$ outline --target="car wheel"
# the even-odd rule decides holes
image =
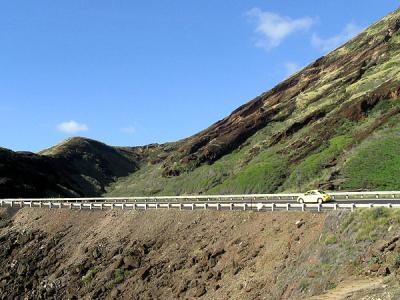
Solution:
[[[323,202],[323,201],[320,197],[318,200],[319,205],[320,204],[324,203]]]
[[[304,203],[304,200],[300,198],[298,201],[301,205],[302,204]]]

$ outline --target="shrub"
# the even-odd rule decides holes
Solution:
[[[310,283],[306,280],[302,280],[300,283],[299,288],[301,292],[303,292],[307,290],[310,285]]]
[[[130,272],[126,270],[119,268],[120,269],[116,269],[114,273],[114,278],[111,283],[113,285],[115,285],[121,283],[129,276]]]
[[[93,279],[95,275],[95,274],[99,271],[95,268],[90,270],[83,276],[82,276],[81,280],[83,284],[86,284],[90,283],[92,279]]]
[[[399,255],[395,257],[394,260],[394,266],[398,268],[400,267],[400,255]]]
[[[324,243],[325,245],[329,245],[336,244],[337,242],[337,238],[334,234],[330,234],[325,238]]]

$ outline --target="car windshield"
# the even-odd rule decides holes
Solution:
[[[323,191],[319,191],[321,190],[317,191],[321,194],[327,194]]]

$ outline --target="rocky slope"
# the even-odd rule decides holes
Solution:
[[[48,210],[24,208],[18,211],[0,209],[0,299],[194,299],[301,299],[327,292],[334,295],[347,295],[349,299],[361,299],[367,290],[371,300],[373,295],[381,299],[398,299],[400,291],[399,281],[400,271],[400,214],[392,210],[369,210],[352,214],[275,213],[179,211],[148,211],[144,212]],[[366,285],[366,279],[372,284]],[[360,284],[354,289],[354,283]]]
[[[88,139],[72,139],[39,154],[16,153],[5,150],[0,150],[0,197],[68,195],[139,195],[162,194],[221,193],[252,193],[290,191],[319,187],[329,189],[399,189],[400,152],[400,95],[400,9],[371,26],[358,36],[341,47],[316,61],[273,88],[240,107],[227,117],[199,133],[175,143],[132,148],[111,147]]]

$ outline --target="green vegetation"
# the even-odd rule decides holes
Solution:
[[[348,229],[355,233],[355,241],[368,241],[373,242],[380,238],[388,229],[392,224],[399,225],[400,223],[400,211],[386,208],[378,208],[374,209],[368,209],[357,211],[354,216],[350,216],[351,220],[351,228]]]
[[[114,276],[113,280],[112,280],[110,285],[113,286],[122,283],[130,274],[131,273],[127,270],[121,269],[123,268],[119,268],[114,271]]]
[[[316,153],[310,155],[303,160],[294,170],[289,177],[285,184],[289,187],[296,186],[296,183],[303,185],[310,182],[315,181],[319,181],[326,175],[325,168],[331,161],[336,159],[340,155],[347,145],[351,144],[351,137],[343,135],[345,136],[338,136],[333,138],[322,146],[320,151]],[[311,187],[309,183],[307,188],[312,188]]]
[[[400,187],[400,142],[399,127],[392,129],[384,130],[355,149],[344,166],[343,170],[343,174],[346,180],[342,188],[349,189],[356,189],[360,187],[371,189],[382,190],[395,189]]]
[[[305,292],[308,288],[310,286],[310,282],[309,284],[308,280],[303,279],[300,283],[299,286],[299,288],[301,292]]]
[[[81,279],[82,283],[85,284],[89,284],[93,279],[98,271],[96,268],[92,268],[94,269],[90,269]]]
[[[276,191],[282,183],[287,174],[288,168],[287,170],[288,163],[285,158],[277,155],[264,157],[263,161],[250,164],[242,168],[239,173],[228,179],[221,184],[210,190],[211,193],[255,193],[260,191],[271,192]]]
[[[394,259],[394,265],[399,268],[400,268],[400,255],[397,255]]]
[[[354,212],[331,212],[327,218],[321,235],[313,243],[307,244],[307,250],[302,252],[293,263],[287,266],[279,276],[276,285],[279,292],[273,295],[272,299],[281,299],[284,292],[287,298],[287,286],[298,282],[297,291],[301,293],[302,297],[297,294],[297,298],[307,298],[307,296],[320,294],[327,290],[335,288],[337,283],[343,277],[343,272],[348,276],[358,275],[368,273],[377,274],[379,269],[389,267],[392,272],[397,272],[400,261],[400,256],[398,250],[393,248],[390,250],[380,251],[382,245],[388,244],[400,230],[400,210],[384,208],[376,208],[372,209],[358,210]]]
[[[324,242],[325,245],[329,245],[336,244],[337,242],[337,237],[333,234],[328,235],[325,239]]]

